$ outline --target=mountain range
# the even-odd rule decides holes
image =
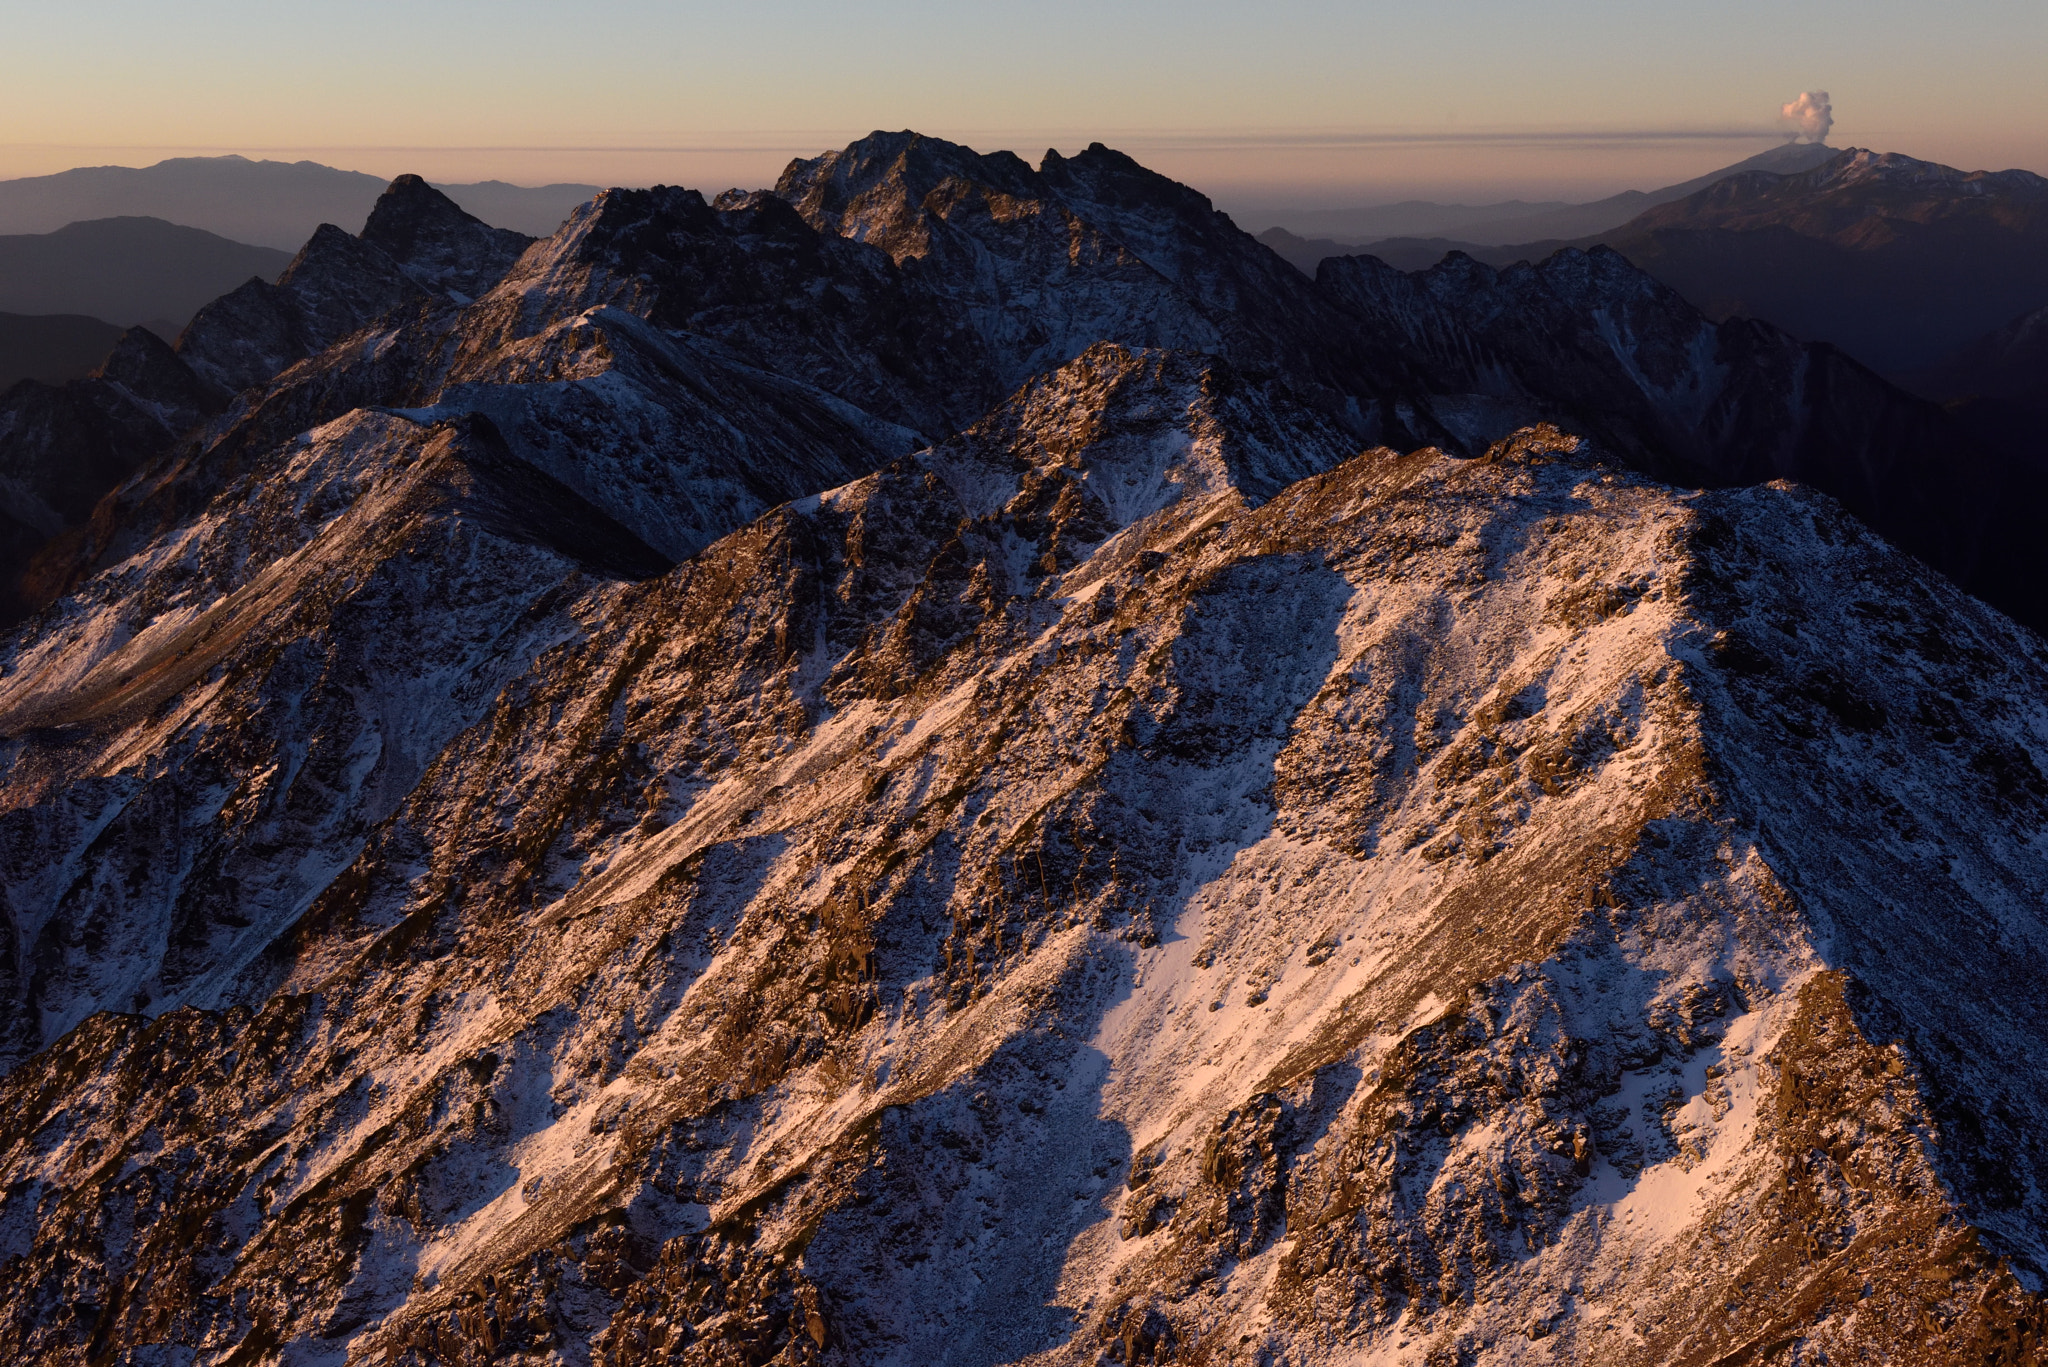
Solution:
[[[0,234],[42,234],[81,220],[150,216],[233,240],[291,252],[322,223],[360,224],[387,183],[381,178],[308,161],[286,162],[231,156],[174,158],[141,168],[113,166],[77,168],[56,174],[0,181]],[[576,205],[593,196],[599,187],[572,183],[523,188],[496,180],[440,187],[467,211],[490,222],[532,234],[550,234]]]
[[[255,276],[274,280],[292,258],[289,253],[232,241],[201,230],[144,216],[75,222],[51,233],[0,236],[0,310],[23,314],[83,314],[121,327],[149,323],[171,338],[201,306]]]
[[[1834,150],[1819,143],[1788,142],[1697,177],[1650,191],[1631,190],[1586,203],[1508,201],[1480,206],[1450,205],[1421,201],[1337,209],[1254,211],[1244,216],[1251,225],[1267,224],[1258,236],[1288,255],[1282,244],[1309,238],[1317,247],[1358,248],[1389,239],[1442,239],[1487,246],[1580,238],[1617,228],[1649,208],[1689,196],[1718,181],[1750,171],[1789,174],[1809,170],[1834,156]],[[1346,254],[1341,250],[1324,250],[1323,255]],[[1305,264],[1313,272],[1314,259]]]
[[[1951,352],[1991,343],[1988,336],[2048,302],[2048,180],[2025,171],[1966,172],[1906,157],[1849,149],[1810,169],[1788,174],[1747,170],[1645,211],[1622,225],[1571,241],[1540,241],[1495,247],[1443,239],[1382,241],[1355,249],[1404,269],[1424,269],[1454,252],[1499,266],[1542,258],[1563,248],[1611,247],[1715,319],[1743,316],[1764,319],[1805,340],[1832,342],[1883,373],[1904,377],[1942,364]],[[1320,259],[1352,250],[1267,232],[1262,238],[1310,274]]]
[[[175,159],[146,168],[84,168],[52,176],[0,182],[0,313],[24,316],[0,322],[0,391],[22,378],[58,381],[84,377],[105,359],[122,327],[142,324],[172,340],[199,307],[254,277],[273,282],[292,259],[292,251],[250,244],[263,241],[295,249],[322,223],[360,224],[386,184],[376,178],[305,162],[293,164],[227,157]],[[493,181],[445,187],[484,219],[545,235],[598,187],[568,184],[526,188]]]
[[[1746,317],[1715,321],[1611,249],[1499,269],[1460,257],[1413,275],[1356,255],[1301,274],[1188,190],[1102,145],[1032,163],[903,132],[792,163],[772,191],[606,190],[543,240],[487,226],[415,176],[392,182],[355,235],[323,226],[285,269],[202,308],[174,345],[131,329],[98,376],[0,397],[0,488],[14,523],[16,617],[0,647],[0,1351],[21,1362],[1190,1363],[2030,1363],[2048,1340],[2048,923],[2048,650],[2039,634],[2038,475],[1846,356]],[[78,452],[106,457],[94,500]]]
[[[1797,335],[1835,343],[1882,371],[1895,374],[1924,366],[2048,303],[2048,179],[2023,171],[1967,173],[1897,155],[1851,151],[1812,171],[1787,177],[1745,176],[1724,181],[1682,202],[1653,209],[1613,236],[1610,245],[1718,318],[1739,314],[1767,318]]]

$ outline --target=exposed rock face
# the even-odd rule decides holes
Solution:
[[[278,445],[362,406],[486,412],[524,456],[591,498],[592,464],[623,463],[628,477],[611,492],[635,505],[624,525],[668,556],[690,553],[778,501],[846,481],[927,437],[963,428],[1031,374],[1067,361],[1098,339],[1219,349],[1263,367],[1288,361],[1303,373],[1289,382],[1359,436],[1409,432],[1374,392],[1413,386],[1357,326],[1190,192],[1098,148],[1057,168],[1054,178],[1114,234],[1055,204],[996,244],[1008,257],[975,267],[896,262],[880,249],[817,230],[774,195],[741,196],[714,209],[691,190],[609,191],[520,261],[488,295],[460,312],[423,292],[421,261],[467,260],[504,246],[424,186],[394,186],[359,239],[323,228],[275,288],[254,284],[219,301],[181,338],[181,355],[223,392],[278,374],[262,391],[245,394],[229,421],[194,438],[173,468],[121,491],[46,582],[60,592],[170,531]],[[1215,248],[1206,267],[1190,249],[1152,249],[1179,234]],[[1439,433],[1421,399],[1405,409],[1425,433]],[[939,157],[979,165],[969,150],[938,143]],[[961,261],[984,247],[949,236]],[[1265,299],[1269,281],[1284,280],[1291,294]],[[1157,270],[1124,239],[1147,242]],[[676,428],[677,409],[705,414]],[[626,373],[643,382],[612,392]]]
[[[1194,196],[1101,149],[1040,165],[881,134],[788,173],[775,196],[608,191],[466,305],[364,237],[309,245],[299,304],[345,318],[394,280],[409,300],[268,381],[98,505],[58,598],[0,652],[0,998],[0,1354],[21,1362],[1506,1362],[2035,1361],[2048,1328],[2048,1060],[2038,1027],[2048,966],[2048,647],[1803,487],[1676,488],[1642,473],[1735,459],[1779,412],[1808,415],[1782,465],[1706,467],[1731,481],[1809,470],[1884,484],[1900,470],[1839,435],[1855,417],[1766,381],[1814,352],[1710,325],[1604,257],[1519,274],[1346,272],[1265,295],[1258,250]],[[493,244],[396,185],[391,232],[442,288]],[[1546,425],[1485,446],[1497,424],[1574,414],[1613,449]],[[1362,430],[1437,430],[1457,451],[1366,446]],[[1300,359],[1348,318],[1350,349]],[[1202,350],[1135,346],[1185,326]]]
[[[34,801],[22,851],[62,849],[101,869],[106,819],[164,832],[164,812],[202,811],[223,778],[263,770],[324,776],[294,791],[291,835],[257,828],[205,837],[172,816],[168,833],[179,856],[131,880],[53,882],[23,865],[7,896],[17,943],[39,947],[10,983],[14,1048],[36,1049],[91,1010],[219,998],[220,982],[269,944],[348,861],[367,820],[400,799],[444,746],[532,656],[570,629],[561,615],[583,575],[642,579],[804,487],[844,480],[857,452],[869,466],[887,457],[891,428],[855,424],[794,384],[709,365],[674,373],[699,358],[612,310],[552,330],[532,361],[601,355],[597,375],[506,388],[495,422],[475,407],[352,412],[255,461],[226,441],[132,484],[137,522],[159,511],[171,529],[136,541],[44,618],[0,681],[0,702]],[[122,748],[140,741],[161,760],[136,787]],[[164,733],[150,717],[194,688],[197,707]],[[43,824],[75,801],[95,811],[83,824]]]
[[[1424,272],[1404,274],[1366,256],[1324,260],[1318,283],[1350,305],[1378,336],[1400,338],[1433,379],[1432,414],[1472,447],[1511,422],[1554,421],[1591,435],[1638,467],[1673,482],[1715,486],[1791,478],[1828,490],[1860,517],[2037,628],[2048,621],[2034,588],[2043,565],[2015,566],[2009,549],[2028,540],[2009,514],[2036,505],[2030,496],[2048,470],[2048,451],[2029,456],[2021,446],[1988,447],[1937,407],[1900,391],[1832,347],[1808,345],[1749,318],[1712,323],[1676,294],[1604,246],[1497,271],[1459,254]]]
[[[766,370],[720,337],[662,326],[665,275],[658,243],[645,243],[624,261],[608,234],[641,223],[648,199],[704,206],[693,192],[609,192],[512,272],[488,297],[463,310],[428,298],[380,248],[332,233],[310,245],[300,260],[318,267],[287,279],[304,307],[362,296],[383,279],[402,303],[323,353],[293,365],[262,390],[244,395],[227,420],[189,439],[174,461],[112,495],[66,568],[66,587],[132,555],[203,508],[254,468],[268,468],[302,435],[364,407],[399,408],[426,421],[483,413],[525,460],[604,507],[637,537],[671,558],[690,553],[780,501],[844,481],[915,445],[915,434],[802,381],[800,360]],[[312,290],[345,249],[391,264],[387,275],[357,278],[335,268],[336,287]],[[798,321],[767,306],[792,336],[804,335]],[[353,319],[377,304],[337,306],[337,316]]]
[[[202,309],[178,340],[186,363],[227,395],[266,383],[297,361],[315,354],[399,310],[409,307],[468,303],[499,280],[533,239],[483,224],[416,176],[401,176],[376,202],[360,236],[323,223],[274,285],[256,279]]]
[[[1221,352],[1238,364],[1283,370],[1299,384],[1318,383],[1360,402],[1413,378],[1395,351],[1380,346],[1276,257],[1215,210],[1206,198],[1097,143],[1072,160],[1050,151],[1037,171],[1009,152],[988,156],[912,133],[877,134],[840,152],[790,166],[776,188],[816,229],[879,246],[898,262],[917,261],[907,278],[923,289],[941,291],[996,355],[993,382],[1005,392],[1029,374],[1060,364],[1097,339]]]
[[[518,232],[492,227],[471,215],[416,175],[403,175],[394,180],[374,206],[361,233],[362,241],[380,248],[426,290],[447,295],[461,303],[486,292],[499,281],[534,239]]]
[[[599,307],[642,318],[719,370],[731,361],[808,385],[882,423],[935,439],[970,423],[1031,375],[1066,362],[1097,340],[1203,350],[1278,375],[1362,441],[1430,442],[1470,453],[1529,420],[1564,419],[1639,466],[1684,479],[1743,480],[1763,468],[1813,479],[1944,568],[1995,597],[2008,575],[1986,571],[1979,519],[2000,471],[1940,418],[1831,354],[1750,324],[1715,330],[1673,296],[1611,258],[1547,272],[1534,291],[1469,272],[1437,272],[1422,289],[1396,277],[1363,283],[1358,263],[1321,288],[1301,278],[1194,194],[1101,147],[1039,167],[909,134],[877,134],[840,153],[792,165],[775,194],[730,195],[712,207],[690,190],[608,191],[515,265],[496,289],[463,310],[420,286],[453,260],[483,261],[461,283],[480,286],[513,246],[422,185],[395,185],[359,239],[323,229],[276,288],[252,286],[220,300],[180,343],[186,359],[225,391],[383,319],[245,402],[246,417],[203,445],[245,455],[362,406],[472,405],[510,427],[473,384],[526,384],[538,339]],[[127,514],[109,515],[50,583],[66,584],[134,547]],[[1944,479],[1949,499],[1930,520],[1924,486]],[[1567,359],[1550,355],[1557,334],[1578,334]],[[871,466],[865,449],[843,466],[842,479]],[[670,555],[680,545],[635,529]],[[574,362],[587,375],[603,362],[584,354]],[[574,484],[573,460],[549,468]],[[1665,357],[1645,372],[1635,354]]]

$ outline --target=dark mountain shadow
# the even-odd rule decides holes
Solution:
[[[85,377],[105,361],[124,329],[96,318],[77,314],[50,314],[28,315],[0,312],[0,393],[26,378],[56,385]]]

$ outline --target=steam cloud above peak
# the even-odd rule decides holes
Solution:
[[[1806,91],[1780,109],[1780,118],[1793,129],[1794,141],[1824,143],[1833,121],[1830,99],[1827,91]]]

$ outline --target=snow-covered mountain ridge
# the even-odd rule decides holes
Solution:
[[[1807,488],[1670,486],[1630,465],[1746,457],[1813,352],[1712,327],[1603,256],[1540,272],[1326,279],[1298,332],[1209,210],[1107,152],[1031,167],[880,138],[791,170],[779,196],[609,191],[470,300],[414,297],[252,391],[101,505],[67,590],[0,655],[0,816],[9,1072],[0,1085],[0,1343],[11,1360],[59,1362],[1491,1362],[2032,1361],[2044,1333],[2043,981],[2048,648]],[[1839,398],[1792,410],[1828,443],[1870,414]],[[1731,478],[1829,469],[1792,437],[1769,462]],[[1912,473],[1866,442],[1852,479],[1884,488]],[[1579,411],[1619,453],[1551,426],[1500,428]],[[1356,334],[1304,371],[1288,359],[1326,327]],[[1455,449],[1370,444],[1421,427]]]
[[[266,958],[265,983],[227,1013],[96,1018],[10,1077],[9,1199],[17,1356],[56,1352],[90,1302],[102,1342],[275,1343],[364,1359],[533,1353],[846,1361],[1164,1360],[1679,1361],[1774,1343],[1920,1351],[1927,1362],[2035,1341],[2040,1222],[2038,849],[2041,646],[1796,490],[1687,495],[1585,460],[1571,439],[1538,432],[1480,462],[1373,451],[1251,498],[1263,446],[1212,428],[1198,389],[1227,383],[1165,359],[1098,351],[980,433],[741,531],[672,574],[592,599],[585,636],[543,653],[370,836],[363,855]],[[1088,487],[1146,488],[1187,491],[1128,524]],[[264,820],[274,783],[229,799],[230,820]],[[1963,683],[2012,700],[1996,712],[1955,708]]]

